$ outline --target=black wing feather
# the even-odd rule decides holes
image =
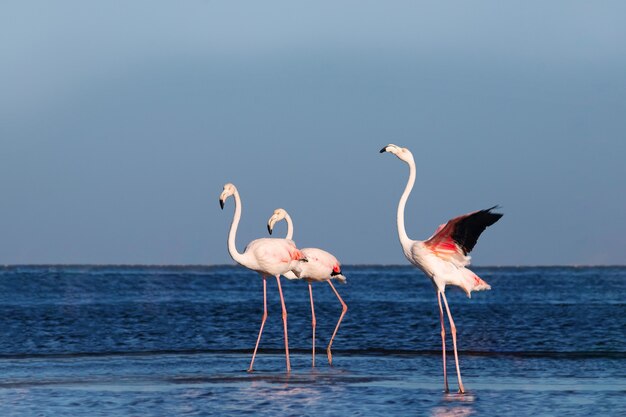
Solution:
[[[452,237],[455,242],[463,249],[464,255],[467,255],[475,246],[479,237],[484,230],[499,220],[504,215],[500,213],[492,213],[491,210],[495,209],[499,206],[495,206],[488,209],[478,211],[462,219],[456,224]]]

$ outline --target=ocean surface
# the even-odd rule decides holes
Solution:
[[[268,317],[253,373],[247,373],[263,310],[261,277],[240,267],[0,266],[0,416],[379,416],[626,416],[626,267],[569,267],[473,268],[494,289],[467,296],[451,287],[446,293],[457,327],[461,370],[467,393],[458,395],[453,356],[447,355],[451,394],[443,391],[439,315],[435,293],[429,281],[411,266],[344,266],[347,285],[335,284],[349,308],[333,345],[333,367],[327,363],[325,349],[342,307],[327,283],[314,284],[318,345],[315,369],[311,367],[311,321],[307,283],[282,279],[288,314],[292,372],[286,374],[281,313],[275,278],[268,279]]]

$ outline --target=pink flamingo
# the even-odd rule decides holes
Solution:
[[[235,211],[228,237],[228,249],[231,257],[239,264],[259,273],[263,279],[264,312],[257,340],[248,372],[252,372],[254,362],[267,315],[266,284],[266,277],[271,275],[276,277],[281,302],[284,333],[287,372],[291,371],[289,353],[287,323],[287,312],[280,282],[280,275],[284,274],[297,267],[300,262],[306,262],[306,258],[301,251],[297,249],[295,244],[292,240],[284,239],[263,238],[254,240],[248,244],[243,253],[238,252],[235,244],[237,228],[241,217],[241,199],[236,188],[233,184],[229,183],[224,186],[219,199],[222,210],[227,198],[233,195],[235,200]]]
[[[305,279],[308,283],[310,298],[312,318],[312,366],[315,367],[315,336],[316,322],[312,290],[312,281],[322,282],[326,281],[330,286],[342,305],[342,311],[330,341],[327,348],[327,355],[330,366],[332,363],[332,356],[331,347],[338,330],[341,322],[348,309],[347,306],[330,280],[335,279],[344,284],[346,279],[341,272],[341,267],[339,261],[331,254],[323,250],[316,248],[305,248],[301,250],[307,260],[307,263],[298,265],[296,269],[283,275],[289,279]],[[286,239],[291,239],[293,235],[293,225],[292,220],[286,210],[280,208],[275,210],[268,222],[268,230],[271,235],[275,224],[283,219],[286,220],[288,229]]]
[[[415,182],[416,168],[412,153],[406,148],[390,144],[381,149],[380,153],[387,152],[392,153],[409,165],[409,179],[399,202],[397,210],[397,226],[399,238],[405,257],[413,264],[422,270],[431,280],[436,288],[440,314],[444,381],[445,391],[449,392],[446,369],[445,329],[441,299],[443,299],[450,325],[453,343],[456,368],[460,394],[465,392],[461,378],[457,349],[456,336],[456,328],[445,295],[445,285],[454,285],[462,288],[470,298],[472,291],[487,290],[491,288],[488,284],[466,267],[470,264],[470,257],[466,255],[472,250],[482,232],[501,218],[503,214],[491,212],[496,206],[483,210],[477,211],[451,219],[446,224],[442,224],[430,238],[424,241],[410,239],[405,231],[404,218],[405,205]]]

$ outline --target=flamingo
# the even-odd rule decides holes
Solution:
[[[225,202],[230,196],[234,196],[235,202],[235,210],[228,237],[228,251],[233,260],[239,264],[260,274],[263,279],[263,299],[264,311],[257,340],[248,372],[252,372],[255,358],[267,316],[266,281],[266,276],[276,276],[282,309],[282,319],[283,323],[287,373],[291,370],[289,354],[287,323],[287,312],[281,287],[280,276],[296,268],[298,263],[307,261],[305,257],[292,240],[288,239],[262,238],[254,240],[248,244],[243,253],[239,253],[235,244],[237,228],[241,217],[241,200],[235,184],[226,183],[219,198],[221,208],[223,209]]]
[[[490,290],[489,285],[466,267],[471,263],[468,254],[473,248],[482,232],[501,218],[504,214],[491,212],[498,206],[473,212],[451,219],[445,224],[440,225],[432,236],[424,241],[410,239],[406,232],[404,222],[404,212],[406,203],[415,181],[416,173],[416,167],[412,153],[406,148],[402,148],[391,143],[380,150],[380,153],[390,152],[409,165],[409,179],[399,202],[397,210],[397,226],[399,238],[405,257],[414,265],[423,271],[432,282],[436,289],[440,315],[444,381],[445,391],[449,392],[446,370],[445,330],[442,303],[442,299],[445,306],[452,336],[456,369],[460,394],[465,392],[461,377],[457,350],[456,329],[445,294],[445,285],[454,285],[460,287],[470,298],[472,291]]]
[[[339,261],[331,254],[321,249],[315,248],[305,248],[301,250],[307,260],[307,263],[298,265],[294,271],[287,272],[284,276],[289,279],[305,279],[308,283],[310,298],[312,318],[312,366],[315,367],[315,336],[316,322],[312,290],[312,282],[316,281],[321,282],[326,281],[330,286],[342,305],[342,312],[337,323],[327,348],[327,355],[330,366],[332,363],[332,356],[331,347],[339,328],[341,322],[348,309],[347,306],[330,280],[335,279],[344,284],[346,279],[342,274]],[[270,218],[267,225],[269,233],[272,234],[273,227],[278,222],[284,219],[287,223],[288,229],[286,239],[291,239],[293,235],[293,222],[286,210],[280,208],[275,210],[273,214]]]

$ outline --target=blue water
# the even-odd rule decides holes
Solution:
[[[262,281],[258,276],[240,267],[161,267],[20,266],[0,268],[0,416],[38,416],[319,415],[552,416],[626,415],[626,268],[474,268],[493,287],[491,291],[476,293],[468,300],[461,291],[448,290],[448,299],[457,325],[462,375],[468,394],[443,393],[438,309],[434,289],[419,271],[407,266],[343,267],[349,283],[336,286],[349,308],[334,344],[334,365],[329,367],[324,350],[342,308],[327,283],[315,284],[318,345],[317,368],[311,369],[310,308],[306,283],[282,280],[287,307],[293,372],[285,374],[281,313],[275,280],[268,280],[268,317],[254,374],[246,373],[262,316]],[[448,363],[451,390],[457,387],[451,354]]]

